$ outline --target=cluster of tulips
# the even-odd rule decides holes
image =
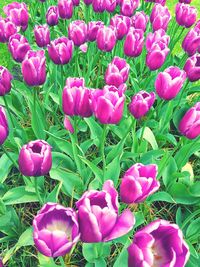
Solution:
[[[85,5],[92,5],[94,12],[98,13],[107,12],[112,13],[120,5],[120,15],[116,14],[109,20],[109,25],[105,25],[102,21],[91,21],[87,23],[82,20],[78,20],[68,23],[68,37],[63,36],[51,41],[50,34],[50,28],[59,24],[59,19],[66,20],[72,18],[75,6],[79,6],[79,0],[58,0],[58,5],[49,7],[46,14],[46,25],[35,25],[34,32],[35,41],[40,50],[33,51],[27,39],[23,34],[27,29],[29,18],[28,8],[25,3],[14,2],[4,7],[5,18],[0,18],[0,42],[7,43],[9,51],[15,61],[21,63],[21,68],[24,81],[28,86],[37,87],[45,84],[47,71],[46,66],[46,59],[47,53],[53,64],[60,65],[68,64],[75,54],[75,45],[87,54],[88,42],[96,42],[98,49],[105,52],[111,52],[116,46],[117,42],[123,39],[123,51],[125,56],[132,58],[140,57],[146,46],[146,65],[149,70],[154,71],[164,67],[157,75],[155,82],[155,92],[141,91],[132,96],[128,109],[133,119],[139,120],[145,116],[153,106],[156,100],[156,94],[163,100],[170,101],[178,95],[187,79],[187,83],[200,80],[200,21],[197,21],[197,10],[189,4],[192,0],[181,0],[177,3],[175,12],[177,25],[187,28],[194,26],[187,34],[183,40],[182,47],[189,57],[186,61],[183,69],[176,66],[165,67],[168,55],[175,44],[173,39],[166,33],[171,16],[164,0],[145,0],[154,3],[150,17],[143,11],[135,12],[140,6],[140,0],[84,0]],[[107,242],[120,237],[132,230],[135,222],[133,213],[128,208],[119,215],[118,193],[110,179],[104,182],[102,190],[88,190],[76,203],[76,209],[65,207],[56,203],[46,203],[35,217],[33,223],[33,233],[35,245],[42,254],[49,257],[58,257],[70,252],[73,246],[80,240],[85,243]],[[105,85],[102,89],[88,88],[84,78],[67,77],[62,94],[62,109],[65,115],[64,126],[70,133],[74,133],[73,116],[79,116],[85,118],[93,116],[102,124],[118,124],[122,118],[126,101],[127,81],[130,75],[131,67],[123,57],[115,56],[108,65],[104,75]],[[181,267],[185,265],[189,257],[189,249],[178,226],[167,221],[158,219],[136,232],[132,243],[128,248],[128,266],[132,267],[137,266],[168,266]],[[157,178],[157,165],[153,164],[146,165],[136,163],[124,173],[120,186],[120,198],[123,203],[130,205],[143,202],[149,196],[159,189],[160,184]],[[18,162],[20,172],[25,176],[43,176],[48,174],[52,166],[52,147],[45,140],[36,140],[24,145],[21,149]],[[200,101],[186,112],[179,123],[179,132],[189,139],[196,139],[200,134]],[[0,96],[3,96],[6,105],[6,96],[11,90],[13,77],[6,67],[0,66]],[[9,134],[9,127],[5,110],[1,105],[0,110],[0,143],[2,146]],[[152,32],[146,34],[146,29],[150,27],[149,19],[152,27]],[[142,7],[146,4],[142,0]]]

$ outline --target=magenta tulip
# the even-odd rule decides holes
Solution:
[[[180,3],[190,4],[192,1],[193,0],[179,0]]]
[[[72,0],[74,6],[79,6],[80,2],[80,0]]]
[[[99,13],[101,13],[105,11],[106,7],[106,0],[93,0],[92,3],[93,8],[94,12]]]
[[[8,136],[9,132],[8,123],[6,113],[3,107],[1,105],[0,107],[0,145],[2,145],[4,143]]]
[[[147,16],[143,11],[140,12],[136,12],[136,14],[131,18],[132,20],[132,26],[136,29],[140,29],[144,31],[145,33],[147,25],[147,24],[149,20],[148,14]]]
[[[28,51],[31,50],[30,44],[29,43],[26,38],[22,35],[18,34],[13,34],[9,39],[8,48],[14,60],[21,63],[24,59]]]
[[[6,94],[10,92],[11,88],[11,82],[13,78],[11,74],[8,70],[8,69],[2,66],[0,66],[0,96],[4,96]]]
[[[139,29],[135,29],[132,27],[130,27],[129,31],[126,37],[124,44],[124,53],[126,56],[133,57],[138,57],[142,52],[144,44],[144,34],[143,30]]]
[[[116,0],[105,0],[105,10],[110,13],[114,12],[116,8],[117,2],[116,4]]]
[[[72,0],[58,0],[58,9],[59,17],[62,19],[68,19],[72,18],[73,12],[73,4]]]
[[[152,25],[153,31],[158,31],[156,30],[162,29],[166,31],[170,20],[171,20],[171,16],[169,11],[167,7],[168,6],[163,6],[160,4],[155,4],[155,5],[152,10],[150,17],[150,21]]]
[[[140,3],[140,0],[121,0],[121,3],[120,14],[127,16],[129,16],[129,17],[133,15],[134,12],[138,7]]]
[[[57,6],[50,6],[47,11],[46,16],[46,21],[49,26],[54,26],[58,24],[59,17],[58,8]]]
[[[114,28],[111,26],[102,26],[104,27],[100,27],[98,31],[96,40],[98,48],[103,51],[110,52],[114,47],[116,43],[116,34]]]
[[[74,128],[69,118],[67,117],[69,116],[65,116],[64,121],[64,126],[66,130],[73,134],[74,132]]]
[[[0,18],[0,42],[3,43],[8,42],[10,37],[10,36],[14,35],[17,31],[17,29],[14,23],[11,21],[7,19],[4,19]]]
[[[91,5],[93,1],[94,0],[83,0],[85,5]]]
[[[163,29],[160,29],[158,30],[153,33],[150,32],[147,36],[146,41],[146,47],[147,51],[150,51],[153,45],[158,42],[160,41],[166,44],[166,46],[168,46],[170,41],[170,35],[169,37]]]
[[[200,55],[198,54],[193,55],[192,57],[188,58],[185,64],[184,69],[187,75],[188,79],[192,82],[198,81],[200,78]]]
[[[50,42],[50,33],[49,29],[47,25],[36,25],[34,29],[34,33],[36,42],[39,47],[46,47]]]
[[[178,3],[177,5],[176,3],[176,7],[175,11],[176,15],[176,19],[177,23],[181,26],[183,26],[187,28],[191,27],[195,22],[197,18],[197,10],[196,8],[191,6],[187,4],[182,3]]]
[[[75,21],[74,21],[69,24],[68,31],[69,39],[73,41],[75,46],[79,46],[83,44],[87,41],[87,26],[85,22],[81,20],[77,20]]]
[[[124,39],[122,38],[127,34],[129,29],[131,25],[131,19],[129,17],[121,15],[116,14],[115,16],[111,18],[110,23],[110,25],[114,27],[116,32],[116,36],[118,40]]]
[[[101,21],[91,21],[88,23],[87,32],[87,37],[88,41],[90,41],[91,42],[96,40],[97,34],[100,27],[104,26],[104,23]]]
[[[160,4],[164,6],[166,4],[166,0],[145,0],[145,2],[149,2],[156,3]]]
[[[188,32],[183,41],[182,46],[182,47],[186,53],[190,56],[194,55],[195,53],[200,52],[200,25],[199,27],[195,27]]]

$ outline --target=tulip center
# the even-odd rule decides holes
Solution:
[[[163,250],[162,252],[161,244],[156,244],[156,241],[151,248],[153,256],[153,262],[152,267],[162,267],[166,262],[165,258],[164,257],[165,254]]]
[[[69,240],[71,240],[71,233],[72,229],[70,224],[66,222],[62,221],[53,220],[51,223],[46,226],[46,229],[52,233],[57,231],[62,232],[63,232],[64,236],[65,234],[67,238]]]
[[[37,153],[40,154],[42,149],[41,145],[37,143],[33,145],[31,149],[32,149],[33,153]]]

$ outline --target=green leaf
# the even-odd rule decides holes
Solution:
[[[199,197],[200,197],[200,181],[195,182],[193,185],[190,186],[189,190],[192,196]]]
[[[84,163],[90,168],[95,175],[95,176],[101,180],[102,180],[103,174],[102,170],[96,166],[97,165],[92,162],[88,160],[87,159],[80,156],[79,156]]]
[[[176,177],[172,175],[177,171],[177,165],[175,160],[172,156],[169,160],[169,162],[165,168],[164,169],[162,173],[162,176],[163,182],[166,187],[170,186],[170,184],[172,184],[176,179]]]
[[[149,127],[145,127],[143,137],[146,141],[150,143],[153,149],[156,150],[158,149],[158,145],[156,141],[155,137],[152,131]]]
[[[128,253],[127,248],[130,244],[130,241],[127,241],[127,242],[123,248],[113,266],[113,267],[117,267],[128,266]]]
[[[92,118],[86,118],[84,119],[88,126],[89,126],[91,133],[91,139],[95,140],[95,143],[98,147],[99,143],[99,139],[100,141],[102,136],[102,131],[103,131],[99,124],[100,123],[98,123],[93,119],[95,118],[90,117]]]
[[[94,261],[95,267],[106,267],[106,265],[107,267],[106,262],[104,258],[100,258]]]
[[[105,180],[108,180],[109,179],[113,181],[115,186],[117,186],[118,182],[121,169],[120,166],[120,155],[116,157],[115,157],[111,163],[106,166],[105,176]]]
[[[39,265],[40,264],[38,267],[57,267],[59,266],[55,264],[53,258],[47,257],[39,253],[38,254]]]
[[[3,154],[0,159],[0,183],[3,183],[6,179],[13,165],[13,162],[8,158],[6,154]],[[9,153],[9,154],[13,159],[15,162],[17,159],[18,157],[19,156],[13,153]]]
[[[38,139],[43,139],[44,141],[46,137],[45,130],[45,118],[42,113],[42,111],[39,104],[36,101],[36,111],[32,106],[32,108],[31,125],[35,135]],[[32,89],[35,90],[37,89]]]
[[[152,195],[148,197],[147,201],[149,202],[160,201],[164,201],[170,203],[176,203],[174,199],[172,198],[170,194],[164,191],[160,191],[162,192],[157,192]]]

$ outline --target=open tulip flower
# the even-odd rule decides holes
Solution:
[[[30,45],[28,41],[24,36],[17,33],[15,34],[14,34],[9,38],[8,47],[9,50],[14,60],[16,60],[18,62],[22,62],[24,59],[28,51],[32,49],[31,48]]]

